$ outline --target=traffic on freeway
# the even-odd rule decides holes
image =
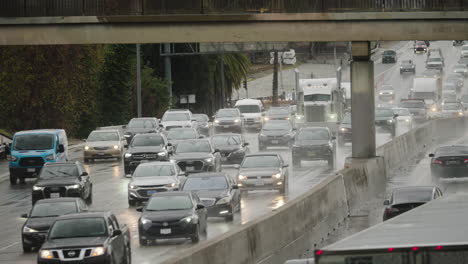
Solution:
[[[0,263],[146,263],[158,263],[169,259],[201,242],[208,241],[277,209],[309,190],[328,176],[342,169],[346,158],[351,155],[352,129],[350,91],[344,88],[350,81],[349,65],[344,63],[338,79],[334,70],[322,76],[300,75],[297,83],[302,91],[289,101],[288,90],[277,106],[272,106],[271,87],[259,87],[258,91],[266,96],[240,99],[234,91],[230,104],[210,112],[190,110],[182,103],[166,110],[159,116],[129,118],[122,124],[89,130],[86,140],[72,143],[69,131],[51,128],[19,131],[13,134],[12,143],[7,146],[8,161],[0,162],[6,177],[1,178],[0,191],[2,199],[0,225],[4,230],[0,244]],[[465,81],[464,46],[457,46],[448,41],[411,41],[386,43],[373,57],[375,64],[375,120],[377,146],[382,145],[430,120],[466,116],[468,111],[464,105],[468,90]],[[387,220],[421,205],[452,193],[443,182],[452,170],[462,175],[466,151],[458,146],[437,148],[431,155],[431,164],[422,171],[431,180],[418,187],[402,189],[406,185],[419,185],[404,181],[392,186],[391,196],[385,204],[383,219]],[[425,197],[428,189],[438,196]],[[414,197],[422,188],[424,198]],[[255,86],[255,80],[249,80],[248,85]],[[327,263],[355,263],[351,262],[322,262]]]

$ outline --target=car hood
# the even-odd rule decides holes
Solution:
[[[297,144],[301,146],[307,145],[312,146],[316,146],[327,145],[328,147],[329,141],[327,140],[300,140],[296,142],[298,143]]]
[[[177,179],[173,176],[155,176],[151,177],[132,177],[132,178],[129,184],[135,185],[138,186],[146,186],[161,185],[165,185],[178,182],[177,181]]]
[[[53,150],[12,150],[12,153],[15,153],[20,154],[21,158],[22,156],[27,157],[35,157],[39,156],[40,157],[44,157],[55,153],[54,152]]]
[[[115,145],[120,145],[120,141],[95,141],[91,142],[87,141],[86,144],[87,146],[94,147],[111,147]]]
[[[241,149],[242,148],[238,145],[222,145],[220,146],[218,145],[214,148],[218,149],[222,152],[231,152],[236,151]]]
[[[270,115],[266,116],[266,117],[274,119],[275,118],[287,118],[290,116],[287,114],[283,115]]]
[[[238,173],[244,176],[270,176],[274,174],[278,173],[281,171],[277,168],[241,168]]]
[[[180,220],[185,217],[193,215],[192,214],[192,210],[188,209],[190,210],[176,210],[156,211],[145,211],[142,215],[141,217],[144,218],[148,219],[152,221],[159,221],[157,222],[164,221],[173,221]]]
[[[138,147],[131,147],[126,151],[129,153],[137,153],[146,152],[144,153],[152,152],[156,153],[157,152],[163,151],[165,149],[161,146],[140,146]]]
[[[267,130],[263,129],[261,132],[261,134],[268,136],[283,136],[290,133],[292,131],[288,130]]]
[[[104,245],[106,243],[107,237],[79,237],[77,238],[73,238],[53,239],[49,239],[43,244],[42,249],[51,249],[68,248],[72,248],[95,247]]]
[[[164,127],[173,126],[190,126],[191,128],[192,124],[190,120],[189,122],[188,120],[186,121],[162,121],[161,123]]]
[[[216,117],[216,120],[223,121],[229,121],[240,120],[240,117]]]
[[[377,117],[376,115],[375,120],[376,121],[380,121],[393,120],[393,118],[391,117]]]
[[[48,231],[50,227],[57,218],[58,217],[42,217],[38,218],[28,218],[28,219],[25,225],[26,226],[30,228],[34,229],[41,232]]]
[[[440,65],[443,63],[439,61],[433,61],[431,62],[427,62],[427,64],[432,65],[430,64],[436,65]]]
[[[221,198],[227,196],[227,195],[229,191],[228,189],[223,189],[225,190],[205,190],[191,191],[197,194],[200,198]]]
[[[38,179],[35,185],[41,187],[61,186],[67,186],[77,184],[81,182],[76,178],[74,177],[54,177],[56,178],[46,179]]]
[[[193,153],[176,153],[176,154],[172,156],[172,159],[178,160],[191,159],[201,160],[202,159],[211,158],[214,156],[210,153],[205,153],[195,152]]]
[[[173,145],[174,146],[178,146],[176,145],[183,141],[190,140],[194,140],[192,139],[171,139],[167,141]]]
[[[144,133],[157,132],[157,129],[155,128],[128,128],[125,130],[125,134],[133,134]]]

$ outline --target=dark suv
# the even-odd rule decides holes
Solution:
[[[197,140],[189,140],[180,142],[175,150],[174,154],[171,158],[171,162],[175,162],[181,169],[187,173],[195,173],[211,171],[217,172],[221,171],[221,157],[219,151],[214,149],[211,143],[208,139],[199,139]]]
[[[130,143],[132,139],[136,134],[145,133],[155,133],[160,131],[160,127],[158,119],[149,117],[146,117],[142,118],[132,118],[128,124],[128,125],[124,126],[125,130],[124,136],[126,139],[128,144]]]
[[[172,145],[168,142],[165,136],[161,134],[150,133],[148,134],[140,134],[135,136],[132,141],[128,147],[127,151],[124,155],[124,170],[126,175],[132,174],[135,169],[141,162],[152,161],[169,161],[169,154]]]
[[[333,168],[334,164],[335,156],[335,138],[327,127],[302,127],[298,132],[296,136],[292,149],[292,155],[293,165],[296,167],[301,167],[301,161],[304,160],[314,161],[317,160],[327,160],[329,167]]]
[[[382,63],[396,63],[397,61],[397,55],[395,51],[393,50],[386,50],[383,52],[382,59]]]
[[[392,136],[392,137],[396,135],[396,119],[397,115],[395,115],[392,109],[388,108],[376,108],[375,113],[375,123],[376,127],[379,127],[389,132]]]
[[[74,162],[58,163],[46,163],[43,168],[42,168],[37,180],[32,189],[32,203],[35,204],[35,202],[41,199],[67,197],[79,197],[85,200],[89,205],[92,201],[92,184],[89,176],[87,172],[79,161]]]
[[[292,127],[291,123],[287,120],[268,120],[264,125],[258,136],[259,150],[265,150],[269,146],[286,146],[290,147],[293,141],[295,133],[295,128]]]

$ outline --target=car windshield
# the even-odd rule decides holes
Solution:
[[[25,135],[21,135],[15,136],[14,143],[13,142],[14,148],[14,150],[49,150],[54,148],[54,135],[50,134],[27,134]]]
[[[426,43],[422,41],[420,41],[415,44],[417,45],[424,45],[425,47]]]
[[[418,102],[412,101],[414,102],[408,101],[404,101],[406,102],[401,102],[401,106],[405,108],[419,108],[423,109],[425,108],[425,104],[424,102],[416,101]]]
[[[394,114],[396,114],[400,116],[409,116],[411,115],[408,109],[393,109]]]
[[[68,219],[58,220],[52,226],[48,236],[48,239],[75,238],[78,237],[99,237],[107,235],[107,228],[103,217],[91,217],[89,218]]]
[[[205,153],[209,153],[211,152],[211,148],[209,142],[205,141],[200,141],[202,142],[182,142],[178,144],[176,149],[176,153],[191,153],[196,152]]]
[[[88,142],[107,141],[119,141],[119,136],[117,132],[92,132],[89,136],[87,140]]]
[[[449,156],[464,155],[468,155],[468,147],[466,146],[445,146],[447,147],[442,147],[437,150],[435,154],[435,156],[439,157],[440,156]]]
[[[260,107],[257,105],[240,105],[236,106],[240,111],[242,113],[260,113],[261,111]]]
[[[190,114],[188,113],[167,113],[163,116],[162,121],[190,121]]]
[[[137,166],[137,167],[133,175],[133,177],[139,177],[170,176],[174,176],[177,174],[173,165],[144,165],[142,166]]]
[[[135,147],[148,146],[160,146],[165,144],[164,141],[163,137],[158,135],[151,136],[145,135],[138,135],[133,138],[132,143],[131,145]]]
[[[192,201],[188,195],[174,195],[172,196],[160,196],[152,197],[148,202],[145,209],[147,211],[156,211],[177,210],[187,210],[192,208],[193,206]]]
[[[384,51],[383,55],[394,55],[397,53],[395,51],[391,50],[387,50],[385,51]]]
[[[428,62],[440,62],[443,60],[441,58],[437,57],[431,57],[433,58],[428,58]]]
[[[260,156],[253,156],[245,157],[241,167],[244,168],[254,168],[273,167],[279,167],[280,162],[277,156],[273,155],[268,155],[262,156],[258,155]]]
[[[155,120],[145,119],[133,119],[129,122],[128,127],[131,128],[156,128],[156,123],[153,121]]]
[[[408,60],[404,60],[400,63],[403,65],[407,66],[412,64],[412,61]]]
[[[458,70],[465,70],[468,68],[464,65],[455,65],[453,68],[453,69]]]
[[[393,204],[412,203],[427,202],[431,200],[433,191],[432,189],[400,189],[394,191],[393,200]]]
[[[388,109],[376,109],[375,112],[375,116],[378,117],[393,117],[394,114],[392,110]]]
[[[304,95],[304,101],[329,101],[331,100],[331,96],[328,94],[312,94],[310,95]]]
[[[443,110],[459,110],[460,108],[461,107],[457,104],[444,104],[442,107]]]
[[[328,140],[329,138],[329,134],[327,130],[321,129],[306,129],[308,130],[303,130],[299,132],[298,139],[301,140]]]
[[[267,111],[267,115],[289,115],[289,109],[287,108],[271,108]]]
[[[238,117],[240,116],[238,111],[234,110],[219,110],[216,115],[216,117],[220,118],[229,117]]]
[[[388,85],[384,85],[383,87],[382,85],[381,91],[394,91],[394,88],[392,86]]]
[[[73,200],[69,202],[64,202],[42,203],[37,203],[33,208],[30,217],[32,218],[51,217],[55,217],[63,215],[72,213],[76,213],[78,212],[76,204]]]
[[[207,116],[203,114],[196,114],[192,116],[194,117],[193,118],[198,122],[208,122],[209,120],[208,116]]]
[[[351,115],[350,113],[346,113],[343,118],[341,123],[346,124],[351,124]]]
[[[190,191],[195,190],[221,190],[229,188],[226,180],[225,177],[221,176],[216,176],[218,177],[188,177],[184,184],[183,189],[184,190]]]
[[[63,177],[78,177],[79,175],[79,171],[76,165],[55,165],[50,166],[44,166],[41,171],[39,175],[39,178],[48,179],[46,178]]]
[[[289,121],[281,122],[283,121],[279,122],[273,121],[268,121],[270,122],[266,122],[263,128],[263,130],[287,130],[291,129],[291,125]]]
[[[167,138],[170,140],[178,140],[191,139],[195,139],[197,138],[197,134],[195,130],[193,129],[171,129],[167,135]]]
[[[212,144],[216,147],[221,146],[225,146],[227,145],[232,146],[236,146],[240,145],[241,141],[241,139],[239,135],[221,135],[217,136],[213,136],[212,139]]]

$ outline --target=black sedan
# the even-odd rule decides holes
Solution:
[[[393,50],[386,50],[383,52],[382,59],[382,63],[396,63],[397,59],[397,55],[395,51]]]
[[[32,189],[32,203],[35,204],[35,202],[41,199],[67,197],[79,197],[85,200],[89,205],[92,201],[92,184],[88,174],[81,163],[77,161],[73,162],[57,163],[45,163],[43,168],[42,168],[37,180]]]
[[[168,142],[164,135],[160,134],[152,133],[147,134],[141,134],[135,135],[128,147],[127,151],[124,155],[124,170],[126,175],[132,174],[135,169],[141,162],[152,161],[169,161],[169,153],[170,153],[172,144]]]
[[[351,113],[347,111],[344,115],[342,120],[338,127],[337,138],[338,144],[341,148],[342,147],[347,143],[351,143],[352,141],[352,134],[351,117]]]
[[[155,118],[148,117],[144,117],[142,118],[133,118],[129,121],[128,125],[124,126],[125,132],[124,131],[124,136],[126,139],[128,144],[130,143],[132,139],[136,134],[145,133],[156,133],[160,131],[159,120]]]
[[[295,141],[292,148],[292,155],[293,165],[296,167],[301,167],[301,161],[304,160],[314,161],[317,160],[326,160],[330,168],[333,168],[335,159],[335,138],[327,127],[304,127],[300,129],[295,138]]]
[[[396,135],[396,128],[397,124],[396,119],[397,115],[395,115],[392,109],[388,108],[376,108],[375,113],[375,126],[384,130],[390,133],[392,137]]]
[[[208,216],[213,217],[223,217],[228,221],[233,221],[235,212],[240,211],[241,208],[240,203],[241,197],[240,192],[236,183],[231,177],[224,173],[219,172],[217,173],[201,173],[190,175],[186,180],[181,188],[184,191],[191,191],[197,193],[203,203],[208,210]]]
[[[437,148],[435,152],[428,155],[431,157],[431,172],[433,180],[437,180],[440,178],[449,178],[468,177],[468,146],[464,145],[454,145],[450,146],[445,146]]]
[[[262,129],[259,134],[258,138],[259,144],[259,150],[265,150],[269,146],[288,146],[288,147],[292,146],[293,141],[295,134],[295,128],[292,127],[291,123],[287,120],[270,120],[266,121]]]
[[[179,143],[174,154],[171,158],[171,162],[175,162],[181,169],[187,173],[194,173],[212,171],[218,172],[221,171],[221,156],[218,150],[213,148],[213,147],[208,139],[199,139],[197,140],[191,140],[183,141]]]
[[[384,210],[383,217],[383,221],[385,221],[426,203],[430,201],[442,197],[442,191],[438,187],[430,186],[411,186],[407,187],[395,188],[393,191],[390,199],[384,201],[384,206],[386,206]]]
[[[249,143],[245,142],[245,139],[242,134],[233,134],[229,133],[227,134],[218,134],[211,137],[211,141],[215,149],[219,150],[221,155],[221,159],[222,163],[229,164],[240,164],[244,158],[245,154],[248,154],[250,151],[248,147]]]
[[[22,228],[22,246],[24,252],[30,252],[32,248],[39,249],[44,241],[48,231],[53,222],[60,216],[66,214],[84,212],[89,209],[83,200],[79,198],[57,198],[55,199],[48,199],[40,200],[36,203],[28,214],[24,214],[20,217],[27,219]]]
[[[207,220],[208,214],[207,210],[199,198],[195,193],[182,191],[175,191],[177,192],[158,193],[152,196],[145,207],[136,209],[142,213],[138,222],[139,240],[141,245],[148,245],[149,241],[154,241],[158,239],[187,238],[191,239],[194,244],[198,242],[201,234],[206,234],[207,228]]]
[[[288,166],[280,155],[275,153],[270,154],[264,153],[259,153],[255,154],[250,154],[245,156],[244,160],[240,166],[236,165],[239,170],[237,177],[238,179],[238,186],[242,191],[255,190],[278,190],[282,193],[285,193],[287,189],[289,175]]]
[[[196,121],[198,125],[197,124],[198,133],[201,135],[209,136],[210,134],[211,124],[209,120],[209,117],[205,114],[193,114],[192,116]]]

